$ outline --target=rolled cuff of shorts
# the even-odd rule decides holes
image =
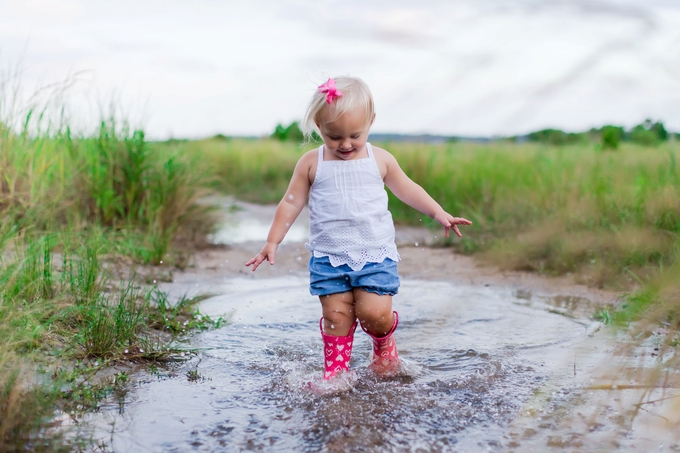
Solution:
[[[393,296],[397,294],[398,294],[398,287],[394,288],[394,289],[371,287],[359,287],[357,288],[368,292],[375,293],[381,296],[384,295],[388,295]]]
[[[352,287],[348,286],[346,287],[330,288],[323,286],[315,287],[314,285],[310,285],[310,291],[311,295],[316,296],[324,296],[339,293],[351,291],[354,289],[358,289],[363,290],[367,292],[375,293],[381,296],[386,295],[394,296],[394,295],[398,294],[398,287],[394,288],[374,287]]]

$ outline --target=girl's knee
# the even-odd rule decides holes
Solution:
[[[346,336],[350,330],[352,325],[356,319],[353,313],[351,314],[335,312],[326,313],[324,310],[323,320],[324,318],[323,329],[325,334],[337,336]]]
[[[345,335],[356,319],[353,303],[353,298],[351,293],[341,293],[337,294],[332,294],[328,296],[320,296],[324,321],[324,331],[331,335]]]
[[[366,310],[359,315],[359,318],[363,326],[370,332],[378,336],[386,335],[392,328],[394,321],[394,316],[390,306],[390,309],[382,309]]]
[[[337,325],[342,325],[346,323],[350,324],[354,322],[355,317],[353,312],[336,310],[323,310],[323,316],[325,321]]]

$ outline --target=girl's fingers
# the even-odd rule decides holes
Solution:
[[[252,271],[254,272],[257,269],[264,259],[264,257],[263,256],[258,254],[259,255],[255,257],[248,261],[245,265],[248,266],[253,265]]]
[[[456,234],[458,237],[462,237],[462,235],[457,226],[457,225],[454,224],[453,229]]]

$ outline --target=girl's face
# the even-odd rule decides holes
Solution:
[[[325,146],[333,160],[349,160],[367,157],[364,151],[368,136],[369,131],[374,119],[367,121],[365,112],[360,109],[347,112],[332,122],[325,121],[326,112],[322,112],[318,126],[320,130]]]

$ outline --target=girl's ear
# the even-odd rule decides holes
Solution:
[[[371,127],[374,122],[376,115],[374,112],[372,118],[370,121],[369,127]]]

